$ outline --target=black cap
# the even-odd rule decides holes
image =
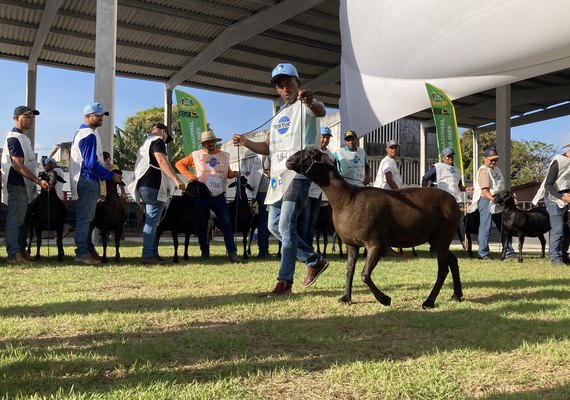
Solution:
[[[14,114],[12,115],[16,116],[20,115],[29,114],[39,115],[41,113],[37,110],[34,110],[26,106],[19,106],[14,109]]]
[[[167,126],[165,124],[161,123],[155,123],[153,126],[154,129],[154,127],[165,130],[167,134],[167,139],[166,137],[165,143],[169,143],[172,142],[173,139],[169,132],[169,130]]]

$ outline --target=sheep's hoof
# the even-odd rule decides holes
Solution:
[[[173,258],[173,263],[178,263],[179,261],[178,257],[174,257],[176,258]]]
[[[518,261],[520,263],[524,262],[523,261],[523,258],[519,258]]]
[[[451,297],[451,301],[455,301],[460,302],[462,301],[462,296],[455,294],[454,293]]]
[[[121,263],[121,258],[119,257],[115,257],[115,259],[114,259],[116,263]]]
[[[431,309],[435,308],[435,304],[432,302],[425,301],[422,305],[422,309],[426,310],[427,309]]]
[[[350,296],[344,295],[339,298],[339,302],[349,305],[353,304],[352,303]]]
[[[379,301],[382,305],[386,306],[390,306],[391,304],[391,298],[388,296],[386,295],[384,295],[380,297]]]
[[[103,257],[101,260],[102,263],[107,263],[107,261],[108,261],[106,257]]]
[[[184,258],[185,261],[189,261],[189,256],[187,255],[185,255]]]

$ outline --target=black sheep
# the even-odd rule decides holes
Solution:
[[[174,251],[173,262],[177,263],[179,261],[178,250],[179,241],[178,240],[178,234],[182,232],[185,234],[184,251],[184,260],[189,260],[188,249],[190,236],[197,233],[195,211],[197,198],[203,196],[210,196],[211,194],[206,185],[199,181],[195,180],[188,183],[186,188],[182,195],[172,197],[167,209],[157,228],[157,243],[164,231],[170,231],[173,239]]]
[[[237,179],[228,186],[231,187],[236,187],[236,194],[234,199],[228,203],[228,208],[233,230],[235,232],[241,232],[243,240],[243,259],[248,258],[247,245],[247,241],[253,216],[247,195],[246,189],[253,190],[245,176],[241,176],[239,180]]]
[[[124,182],[116,183],[112,181],[105,181],[106,189],[106,197],[99,200],[96,206],[96,211],[95,216],[90,228],[92,233],[94,228],[98,228],[101,232],[103,251],[102,262],[107,262],[107,257],[106,253],[107,247],[107,233],[110,231],[114,232],[115,248],[116,248],[115,259],[116,263],[121,261],[120,250],[120,242],[126,219],[126,209],[123,201],[117,191],[119,185],[124,186]],[[122,174],[121,170],[115,170],[116,173]]]
[[[58,251],[57,259],[63,262],[64,253],[62,241],[63,234],[62,233],[67,216],[67,208],[64,202],[58,196],[54,188],[57,182],[65,183],[64,178],[59,176],[55,170],[49,171],[44,171],[39,174],[40,179],[47,181],[50,189],[49,191],[42,190],[39,195],[29,204],[27,213],[30,223],[28,250],[30,253],[32,240],[34,229],[36,233],[36,259],[40,259],[40,250],[42,242],[42,230],[56,230],[56,240]]]
[[[345,290],[340,302],[351,303],[352,293],[352,284],[359,247],[365,247],[367,251],[366,262],[361,277],[380,303],[387,306],[391,304],[391,298],[382,292],[372,281],[371,275],[380,258],[385,255],[387,246],[402,247],[411,247],[428,242],[437,254],[438,271],[436,281],[430,294],[423,304],[423,308],[432,308],[450,270],[453,280],[453,300],[459,301],[463,296],[457,259],[449,249],[460,219],[460,210],[454,197],[446,191],[426,188],[410,188],[398,190],[386,190],[370,187],[356,187],[347,182],[339,173],[334,163],[319,150],[295,152],[287,161],[287,168],[303,174],[317,184],[326,195],[333,211],[333,222],[336,230],[348,249],[347,274]]]
[[[518,262],[523,262],[522,251],[525,237],[538,237],[541,244],[542,250],[541,258],[545,258],[545,248],[546,242],[544,234],[550,230],[549,215],[547,211],[544,207],[537,207],[527,210],[521,210],[516,207],[514,198],[512,192],[504,190],[494,194],[494,202],[499,205],[503,206],[502,217],[503,249],[501,258],[505,259],[507,244],[512,244],[512,237],[517,236],[519,240],[518,248],[519,252]]]

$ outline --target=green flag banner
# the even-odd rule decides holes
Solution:
[[[444,148],[449,147],[453,149],[456,155],[455,160],[455,166],[460,168],[462,179],[463,181],[464,172],[461,149],[454,108],[451,100],[444,91],[428,83],[425,83],[430,100],[435,125],[438,150],[438,156],[441,162],[441,152]]]
[[[201,133],[207,129],[206,120],[206,115],[203,107],[196,97],[181,90],[175,90],[178,108],[179,120],[183,142],[184,152],[188,154],[196,150],[201,148],[200,139]]]

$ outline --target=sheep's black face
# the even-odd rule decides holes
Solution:
[[[314,162],[319,162],[323,153],[318,150],[300,150],[288,158],[286,162],[286,167],[298,173],[303,173],[309,170],[309,169]]]
[[[58,175],[56,171],[52,170],[48,170],[50,171],[43,171],[39,174],[39,178],[44,181],[48,182],[49,187],[52,188],[56,185],[58,181],[65,183],[65,180]]]
[[[508,199],[513,199],[513,195],[510,191],[504,190],[503,190],[493,195],[494,199],[493,202],[499,205],[502,205],[506,203]]]

